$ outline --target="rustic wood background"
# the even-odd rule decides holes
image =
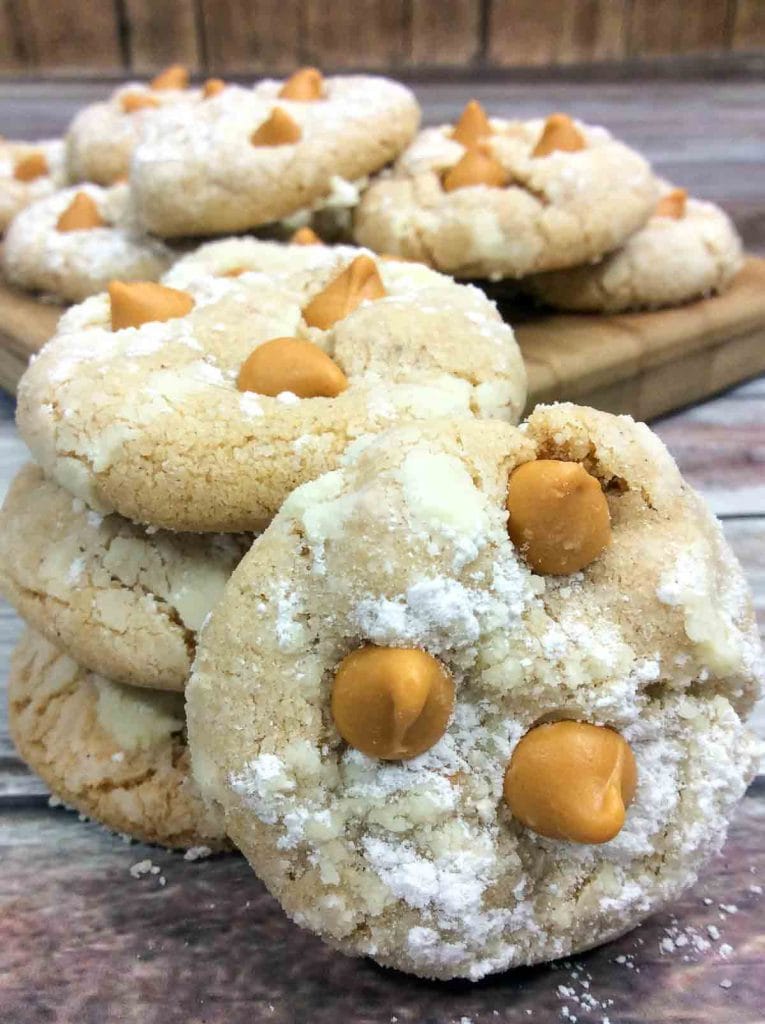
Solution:
[[[470,73],[498,69],[627,63],[630,67],[668,57],[702,58],[708,67],[761,69],[763,62],[747,58],[765,53],[765,2],[761,0],[357,0],[335,3],[324,0],[0,0],[0,75],[144,75],[171,61],[181,61],[198,73],[239,74],[277,72],[310,62],[328,69],[360,67],[393,70],[463,69]]]

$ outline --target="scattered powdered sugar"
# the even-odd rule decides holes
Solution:
[[[240,408],[243,414],[248,417],[257,417],[265,414],[257,394],[249,391],[242,391],[239,397],[239,402]]]
[[[81,556],[74,559],[70,565],[67,574],[66,581],[68,585],[75,585],[78,581],[84,572],[86,563],[85,558]]]

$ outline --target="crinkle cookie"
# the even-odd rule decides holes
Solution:
[[[64,165],[64,144],[62,140],[46,140],[38,142],[21,142],[0,140],[0,234],[4,231],[17,213],[30,203],[49,195],[66,184],[66,175]]]
[[[205,253],[237,276],[191,276],[183,287],[123,284],[64,313],[54,335],[20,382],[17,418],[20,430],[48,476],[101,512],[117,511],[133,520],[177,530],[244,531],[262,526],[294,487],[334,467],[349,441],[406,420],[424,420],[447,415],[518,419],[525,401],[525,371],[512,331],[483,293],[424,268],[374,259],[359,250],[297,246],[292,273],[240,273],[242,257],[259,243],[227,243]],[[168,280],[180,285],[193,259],[174,270]],[[222,255],[233,244],[233,268]],[[276,249],[261,245],[269,260]]]
[[[240,231],[277,221],[314,204],[332,192],[337,179],[352,182],[380,168],[399,154],[418,128],[420,112],[413,94],[406,87],[382,77],[342,76],[323,79],[319,76],[316,95],[300,98],[282,94],[289,84],[267,79],[248,89],[232,85],[195,107],[167,107],[147,120],[131,166],[131,181],[139,211],[148,230],[162,236],[206,235]]]
[[[106,288],[110,280],[157,280],[171,265],[175,254],[165,244],[144,234],[135,222],[130,204],[129,187],[123,184],[104,189],[96,185],[85,184],[64,189],[33,203],[16,216],[8,230],[3,245],[2,268],[9,281],[30,291],[40,291],[64,301],[79,301]]]
[[[391,175],[380,177],[365,193],[356,212],[354,236],[358,242],[374,250],[416,260],[460,277],[517,277],[539,271],[566,267],[598,258],[619,245],[647,221],[658,197],[657,184],[645,159],[602,129],[557,115],[545,120],[513,121],[482,116],[485,122],[477,135],[460,133],[465,114],[456,128],[449,125],[424,129],[398,160]]]
[[[28,630],[13,653],[8,687],[10,732],[20,755],[64,803],[111,829],[137,839],[173,847],[205,846],[213,850],[227,846],[221,816],[213,809],[205,807],[189,774],[189,754],[186,741],[182,695],[125,686],[88,672],[40,636]]]
[[[727,215],[715,204],[686,197],[684,190],[667,190],[647,224],[628,239],[621,248],[605,257],[600,263],[539,275],[523,283],[530,293],[548,305],[563,310],[612,313],[677,305],[694,299],[725,291],[743,264],[741,240]]]
[[[156,111],[171,107],[191,107],[203,101],[211,83],[207,83],[200,89],[188,89],[188,75],[183,68],[175,66],[156,78],[151,83],[129,82],[117,88],[107,100],[86,106],[76,114],[69,127],[66,137],[66,162],[70,181],[91,181],[103,185],[110,185],[129,174],[131,156],[147,121],[153,117]]]
[[[662,443],[642,423],[574,406],[538,407],[524,428],[472,420],[408,425],[353,446],[338,469],[296,490],[235,571],[203,632],[186,694],[193,774],[206,798],[225,813],[226,830],[291,917],[342,950],[427,977],[470,977],[570,954],[624,933],[694,880],[702,862],[723,844],[729,817],[753,773],[756,743],[741,724],[757,693],[758,635],[745,579],[705,504],[683,481]]]
[[[168,690],[183,690],[195,651],[197,631],[221,594],[230,574],[249,545],[250,538],[236,535],[190,535],[143,529],[116,515],[102,517],[55,483],[45,480],[39,467],[29,464],[16,475],[0,513],[0,591],[33,627],[86,668],[122,683]]]

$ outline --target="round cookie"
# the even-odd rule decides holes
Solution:
[[[30,625],[86,668],[121,683],[182,692],[194,657],[197,631],[221,594],[228,577],[249,545],[250,537],[234,535],[193,535],[143,529],[116,515],[103,518],[55,483],[45,480],[39,467],[29,464],[18,473],[8,492],[0,516],[0,591]]]
[[[49,195],[66,184],[66,176],[64,164],[64,144],[62,140],[44,140],[37,143],[0,140],[0,233],[4,232],[17,213],[30,203]]]
[[[189,774],[189,754],[185,736],[183,696],[128,687],[88,672],[31,630],[23,636],[12,657],[8,688],[10,732],[20,755],[64,803],[113,830],[143,841],[176,847],[204,846],[214,850],[228,847],[220,815],[204,805]]]
[[[479,143],[464,144],[452,137],[452,125],[424,129],[398,160],[391,174],[381,176],[365,193],[356,212],[354,238],[374,250],[416,260],[459,277],[488,278],[516,277],[600,258],[646,222],[657,200],[657,184],[645,159],[602,129],[572,121],[572,128],[582,145],[575,151],[554,150],[544,155],[534,155],[547,130],[545,120],[513,121],[493,117]],[[459,164],[467,169],[463,187],[446,188],[461,183],[451,176]],[[487,184],[466,184],[473,179],[486,178]]]
[[[131,82],[118,87],[107,100],[86,106],[75,115],[68,129],[66,137],[66,162],[70,182],[88,181],[103,185],[110,185],[129,175],[131,157],[147,121],[154,117],[157,111],[170,107],[190,107],[204,100],[204,91],[183,87],[169,88],[153,88],[151,84]],[[185,79],[181,74],[179,84]]]
[[[759,639],[745,580],[706,505],[685,484],[660,441],[641,423],[569,405],[539,407],[522,429],[494,422],[454,421],[402,427],[353,447],[339,469],[297,489],[237,568],[203,632],[186,695],[193,773],[206,799],[224,811],[227,831],[292,918],[342,950],[430,978],[470,977],[559,957],[607,940],[629,929],[693,881],[702,862],[723,843],[728,819],[754,770],[757,745],[741,723],[757,695]],[[610,514],[610,541],[586,567],[568,575],[541,575],[528,567],[533,545],[512,545],[505,502],[518,506],[508,481],[519,466],[561,462],[588,480]],[[571,806],[567,794],[583,792],[591,767],[566,768],[564,745],[532,781],[584,827],[601,812],[614,816],[609,831],[592,839],[547,838],[556,822],[544,804],[533,828],[527,808],[510,808],[521,745],[545,723],[605,739],[616,760],[584,807]],[[444,732],[441,701],[450,702],[443,674],[453,687],[453,707]],[[407,660],[400,676],[374,661]],[[540,515],[557,494],[552,490],[536,495]],[[558,547],[570,548],[563,516]]]
[[[727,288],[743,264],[741,240],[727,215],[715,204],[691,198],[686,200],[683,191],[665,189],[665,196],[646,225],[629,238],[620,249],[606,256],[601,262],[531,277],[524,285],[529,293],[544,303],[560,310],[610,313],[675,306],[699,298],[722,292]],[[678,197],[674,205],[668,207],[669,197]]]
[[[143,234],[133,217],[128,186],[123,184],[107,188],[85,184],[62,190],[32,203],[17,216],[9,227],[3,244],[2,265],[7,280],[30,291],[40,291],[64,301],[79,301],[106,288],[111,280],[156,280],[171,266],[174,252],[160,241]],[[81,226],[69,227],[70,222]]]
[[[295,246],[293,273],[242,273],[237,276],[195,276],[184,291],[172,291],[171,300],[194,304],[185,316],[112,331],[109,297],[97,295],[62,315],[56,334],[29,368],[19,386],[17,423],[45,473],[98,511],[118,511],[129,519],[177,530],[238,532],[260,528],[295,486],[335,467],[347,444],[361,435],[379,432],[396,423],[450,415],[518,419],[525,400],[525,370],[511,329],[483,293],[419,266],[373,259],[358,250]],[[266,341],[297,338],[300,349],[348,382],[345,390],[313,390],[314,397],[297,398],[293,384],[267,389],[238,378]],[[304,318],[345,283],[359,301],[375,282],[386,294],[365,300],[328,327],[309,326]],[[178,285],[185,263],[167,279]],[[366,276],[355,293],[359,268]]]
[[[248,90],[234,85],[195,107],[168,107],[147,120],[131,166],[131,182],[139,212],[148,230],[165,237],[219,234],[241,231],[276,221],[309,207],[330,193],[337,178],[352,182],[382,167],[404,148],[418,128],[420,112],[413,94],[406,87],[382,77],[340,76],[323,79],[321,96],[311,101],[280,97],[284,82],[266,79]]]

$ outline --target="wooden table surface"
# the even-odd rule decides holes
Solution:
[[[0,1021],[16,1024],[51,1022],[163,1024],[225,1024],[338,1020],[370,1024],[478,1024],[567,1020],[608,1024],[714,1021],[724,1024],[761,1024],[765,1019],[765,774],[752,785],[737,815],[724,854],[703,871],[699,883],[678,902],[618,942],[563,963],[504,974],[477,985],[427,983],[340,956],[288,922],[240,858],[229,856],[189,863],[182,855],[129,843],[48,804],[46,789],[15,756],[3,717],[0,732]],[[765,84],[652,82],[586,85],[559,81],[548,84],[423,85],[416,88],[429,122],[453,118],[468,94],[477,96],[493,113],[523,116],[561,108],[608,127],[651,157],[658,171],[700,196],[721,202],[734,218],[749,250],[765,254]],[[753,587],[761,628],[765,626],[765,377],[719,397],[653,423],[691,483],[703,492],[717,513]],[[0,104],[0,135],[32,138],[61,132],[75,108],[107,91],[103,84],[4,84]],[[26,455],[13,427],[13,400],[0,395],[0,498]],[[0,604],[0,674],[4,687],[8,656],[22,626],[10,607]],[[161,870],[134,878],[129,869],[146,859]],[[753,722],[765,738],[765,711],[760,705]]]

